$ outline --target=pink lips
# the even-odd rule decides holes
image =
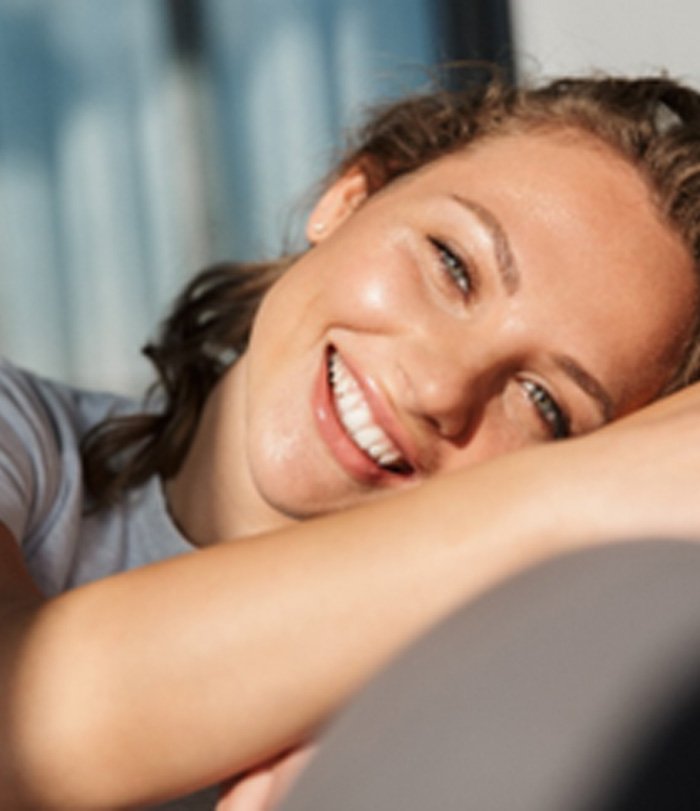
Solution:
[[[335,405],[333,392],[329,381],[328,364],[329,350],[325,355],[317,376],[312,397],[314,414],[321,437],[340,466],[353,478],[365,484],[377,484],[383,481],[406,480],[406,473],[398,473],[381,467],[355,444],[340,421]],[[360,385],[372,412],[374,419],[403,453],[404,445],[396,441],[394,432],[386,427],[390,420],[382,417],[389,411],[383,403],[377,387],[372,381],[368,381],[356,374],[347,360],[342,358]]]

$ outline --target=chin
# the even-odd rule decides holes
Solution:
[[[273,511],[286,518],[299,521],[335,512],[355,505],[366,499],[368,495],[363,496],[357,493],[340,492],[328,486],[310,486],[309,482],[303,482],[297,481],[290,486],[290,480],[285,477],[284,481],[266,481],[260,483],[258,492],[266,503]]]
[[[294,465],[262,465],[252,471],[257,494],[272,511],[281,517],[298,521],[308,519],[335,512],[358,504],[373,498],[377,494],[366,490],[336,471],[330,470],[321,471],[318,466],[301,464],[297,461]]]

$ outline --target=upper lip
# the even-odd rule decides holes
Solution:
[[[357,382],[365,398],[376,423],[387,435],[396,446],[403,460],[410,465],[412,472],[419,472],[422,468],[417,450],[407,431],[397,416],[386,393],[374,376],[360,372],[352,359],[342,353],[343,361]],[[333,346],[332,351],[340,351]]]

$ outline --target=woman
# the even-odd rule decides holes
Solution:
[[[697,377],[700,216],[700,97],[668,80],[592,79],[518,92],[498,85],[408,100],[375,117],[326,188],[309,219],[310,251],[271,268],[219,268],[192,283],[166,325],[161,343],[149,350],[161,370],[166,394],[150,413],[107,422],[87,433],[81,463],[91,495],[85,506],[75,481],[76,443],[108,406],[122,412],[126,406],[61,389],[6,367],[3,434],[2,537],[2,753],[0,805],[88,808],[153,803],[245,771],[300,743],[397,650],[459,604],[521,568],[570,548],[641,534],[697,535],[700,518],[694,501],[699,394],[692,388],[603,430],[597,430]],[[205,549],[141,567],[137,564],[186,550],[188,543]]]

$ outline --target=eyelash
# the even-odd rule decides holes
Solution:
[[[570,422],[568,417],[548,391],[540,385],[530,380],[525,380],[522,385],[526,393],[541,417],[550,429],[553,439],[562,439],[570,436]]]
[[[527,380],[523,382],[524,389],[539,415],[551,432],[553,439],[561,439],[570,436],[571,431],[569,418],[553,397],[545,388],[531,380]],[[475,287],[474,279],[466,263],[449,247],[439,239],[431,237],[430,241],[436,251],[442,268],[452,284],[456,286],[462,296],[467,297],[474,293]]]
[[[442,268],[452,284],[456,286],[462,296],[467,297],[473,293],[475,288],[474,279],[466,262],[442,241],[431,236],[429,239],[436,252]]]

